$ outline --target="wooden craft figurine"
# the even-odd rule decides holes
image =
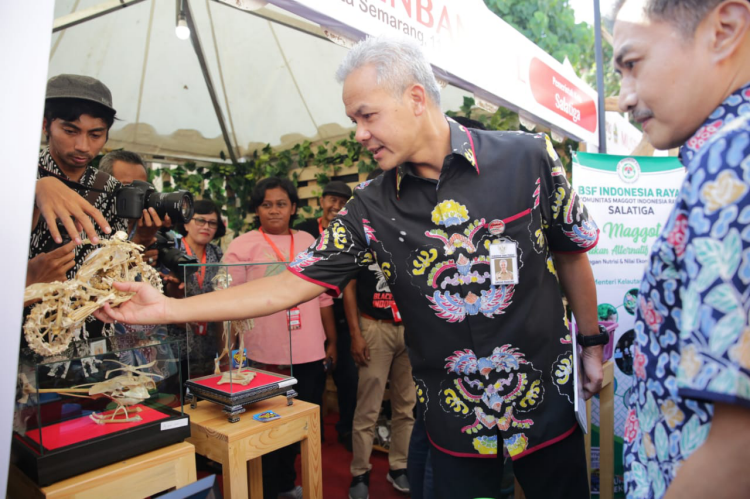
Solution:
[[[244,364],[246,360],[244,342],[244,333],[252,329],[253,325],[252,319],[244,319],[246,320],[229,321],[225,321],[222,336],[222,342],[225,346],[221,354],[216,357],[214,362],[215,366],[214,375],[221,375],[221,379],[217,383],[217,385],[235,383],[246,387],[256,376],[256,372],[243,369]],[[213,278],[213,286],[215,290],[225,289],[230,286],[232,278],[223,267],[220,272]],[[228,331],[230,331],[238,336],[239,350],[238,366],[236,370],[231,370],[231,347],[235,342],[227,340]],[[220,369],[220,361],[226,356],[230,361],[230,370],[226,372],[222,373]]]
[[[157,271],[143,261],[141,254],[143,247],[128,240],[126,232],[118,231],[109,239],[100,241],[100,247],[88,255],[75,277],[64,282],[40,283],[26,287],[24,302],[39,301],[30,312],[23,327],[26,340],[33,351],[44,356],[56,355],[66,350],[73,338],[76,330],[80,329],[88,316],[109,301],[113,307],[129,300],[134,294],[118,291],[113,286],[114,282],[134,281],[139,277],[162,292],[162,285]],[[90,240],[84,239],[83,244],[91,244]]]
[[[105,381],[94,383],[76,385],[68,389],[35,389],[24,376],[24,385],[23,390],[25,399],[30,393],[55,393],[64,394],[74,397],[94,399],[108,398],[118,406],[114,410],[98,413],[93,413],[88,416],[98,424],[123,423],[142,421],[142,418],[137,413],[141,412],[141,408],[136,406],[150,397],[150,391],[156,390],[156,384],[153,378],[162,376],[156,374],[143,371],[155,365],[156,361],[138,367],[132,366],[113,360],[105,360],[123,366],[105,372]],[[111,378],[110,375],[119,372],[124,373]],[[24,404],[26,400],[22,399],[18,401]]]

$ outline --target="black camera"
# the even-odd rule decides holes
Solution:
[[[184,272],[186,276],[193,273],[198,269],[194,266],[182,267],[186,264],[197,264],[199,260],[194,256],[188,255],[177,247],[176,239],[170,232],[164,232],[160,230],[156,232],[156,242],[149,248],[158,249],[158,260],[161,265],[170,271],[169,273],[182,280]]]
[[[186,223],[193,217],[193,198],[190,192],[184,190],[180,190],[170,193],[159,193],[150,183],[134,179],[132,183],[122,186],[115,192],[116,204],[116,215],[121,218],[140,219],[144,209],[153,208],[161,218],[168,214],[173,223]]]

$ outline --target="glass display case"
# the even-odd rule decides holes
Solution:
[[[297,307],[261,318],[209,323],[186,323],[188,359],[188,379],[186,383],[186,399],[194,409],[200,398],[221,405],[231,423],[239,422],[239,416],[249,404],[280,395],[286,396],[290,406],[297,395],[293,387],[297,382],[292,371],[292,330],[299,326],[299,311]],[[277,274],[285,268],[285,263],[281,262],[227,264],[223,263],[193,264],[183,265],[186,297],[223,290],[250,281]]]
[[[20,356],[12,446],[12,458],[15,464],[39,485],[43,486],[168,445],[180,442],[190,436],[189,417],[182,412],[182,368],[179,360],[184,347],[182,342],[169,336],[163,327],[118,332],[108,337],[73,342],[62,354],[51,357],[42,357],[24,349]]]

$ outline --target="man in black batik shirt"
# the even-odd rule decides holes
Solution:
[[[582,334],[599,340],[595,286],[586,252],[597,244],[599,230],[568,183],[562,165],[545,135],[467,130],[441,114],[439,88],[419,46],[409,41],[377,38],[363,41],[350,50],[338,72],[347,114],[357,125],[356,139],[373,154],[384,174],[357,187],[351,200],[310,248],[297,256],[284,273],[224,291],[180,301],[171,300],[136,282],[117,286],[139,293],[117,309],[106,306],[98,315],[104,319],[143,323],[170,320],[219,320],[266,315],[311,298],[326,290],[336,295],[370,261],[373,252],[403,319],[417,393],[433,449],[434,490],[439,498],[495,497],[500,494],[504,445],[514,460],[514,472],[528,498],[576,498],[589,496],[583,436],[575,420],[571,339],[558,280],[565,292]],[[602,387],[601,345],[583,349],[582,360],[588,377],[583,386],[589,397]],[[492,264],[497,258],[511,262],[512,283],[499,283]]]

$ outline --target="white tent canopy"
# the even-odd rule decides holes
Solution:
[[[406,30],[422,41],[439,77],[450,84],[443,91],[443,110],[458,110],[465,95],[474,95],[488,107],[503,105],[520,112],[523,118],[551,127],[553,132],[597,144],[597,133],[571,120],[571,111],[589,119],[597,95],[571,72],[485,8],[482,0],[435,0],[421,3],[417,0],[273,0],[269,3],[256,0],[185,0],[201,50],[175,36],[176,4],[170,0],[135,1],[130,7],[59,30],[53,35],[49,76],[70,72],[97,77],[110,87],[119,120],[111,130],[108,146],[161,156],[215,159],[222,153],[237,159],[268,143],[283,147],[303,140],[330,140],[346,135],[352,129],[341,102],[341,87],[333,77],[350,41],[370,35]],[[56,0],[55,8],[56,25],[101,5],[103,0]],[[531,82],[540,77],[549,81],[535,87]]]
[[[334,74],[347,49],[326,40],[319,27],[271,6],[261,9],[261,13],[321,34],[316,36],[213,1],[193,0],[189,4],[205,57],[206,64],[236,157],[241,157],[263,145],[289,146],[303,139],[316,140],[335,139],[348,134],[352,127],[341,102],[341,87],[335,80]],[[222,151],[230,157],[199,61],[190,42],[175,37],[175,2],[166,0],[150,0],[54,33],[50,61],[50,76],[65,73],[84,74],[100,79],[111,88],[119,121],[113,126],[107,148],[121,148],[155,155],[216,159]],[[96,5],[101,0],[58,0],[55,7],[57,20]],[[445,109],[458,109],[466,92],[450,87],[444,91]]]

